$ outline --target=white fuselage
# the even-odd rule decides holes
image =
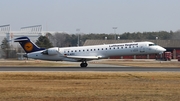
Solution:
[[[29,58],[46,60],[57,61],[79,61],[83,59],[89,60],[98,59],[107,58],[111,56],[118,56],[131,55],[148,54],[158,54],[163,52],[167,50],[162,47],[154,44],[155,43],[149,42],[134,42],[130,43],[122,43],[112,44],[96,45],[88,46],[70,47],[66,47],[62,48],[56,47],[47,49],[49,53],[49,54],[46,55],[41,53],[45,50],[26,54]]]

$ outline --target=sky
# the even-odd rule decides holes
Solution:
[[[43,31],[63,31],[72,34],[79,32],[88,34],[91,33],[104,33],[108,34],[113,33],[117,33],[121,34],[125,32],[141,32],[164,31],[176,31],[180,29],[180,0],[0,0],[0,26],[3,25],[10,24],[11,31],[20,31],[20,28],[29,26],[38,25],[43,25]],[[113,27],[118,27],[114,31]],[[77,31],[78,28],[81,31]]]

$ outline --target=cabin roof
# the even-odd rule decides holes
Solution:
[[[180,40],[86,40],[84,44],[84,46],[93,45],[99,45],[106,44],[121,43],[136,42],[145,41],[149,41],[159,45],[166,48],[180,48]]]

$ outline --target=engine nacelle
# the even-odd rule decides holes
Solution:
[[[58,53],[58,48],[48,48],[50,49],[46,49],[46,50],[42,52],[42,54],[49,55],[57,55]]]

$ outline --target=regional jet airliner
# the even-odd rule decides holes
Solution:
[[[70,47],[57,47],[49,48],[47,49],[38,47],[38,46],[31,41],[28,37],[25,36],[21,37],[14,39],[15,42],[19,42],[22,47],[26,53],[24,56],[30,58],[43,60],[56,61],[66,61],[77,62],[81,62],[80,65],[82,67],[87,67],[87,61],[107,58],[111,56],[121,56],[130,55],[149,54],[157,54],[162,53],[167,50],[166,49],[158,45],[156,45],[152,42],[146,42],[148,41],[142,42],[138,42],[120,43],[111,44],[95,45],[88,46]]]

